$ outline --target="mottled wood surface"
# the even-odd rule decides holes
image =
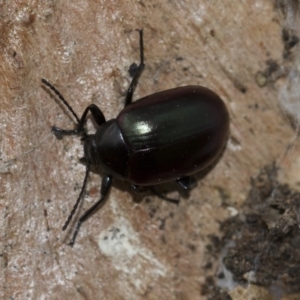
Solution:
[[[247,195],[251,176],[256,175],[263,166],[281,158],[294,135],[293,129],[278,105],[278,92],[284,80],[274,82],[262,88],[257,84],[257,72],[264,70],[268,59],[282,63],[281,18],[270,1],[195,0],[179,1],[97,1],[93,0],[69,1],[58,0],[32,1],[0,1],[0,106],[0,155],[1,160],[0,243],[0,299],[206,299],[201,293],[201,285],[209,274],[215,276],[218,257],[212,259],[207,248],[210,234],[219,235],[219,222],[229,217],[234,208],[238,210]],[[165,89],[192,84],[207,86],[219,94],[227,104],[231,117],[231,133],[226,151],[217,165],[177,207],[148,194],[135,201],[129,185],[115,182],[105,206],[83,225],[74,248],[67,246],[71,231],[64,233],[61,229],[79,193],[85,169],[77,160],[83,155],[80,140],[70,136],[58,142],[52,134],[32,152],[21,156],[47,137],[53,124],[67,128],[73,128],[72,120],[41,84],[40,77],[48,78],[69,101],[79,115],[89,103],[94,103],[101,108],[107,119],[113,118],[123,107],[124,94],[129,84],[128,66],[139,60],[137,28],[144,28],[145,56],[146,67],[135,93],[135,99]],[[97,174],[90,176],[87,192],[81,211],[87,209],[99,196],[100,179]],[[203,268],[209,261],[213,266],[210,270]],[[180,197],[175,191],[173,197]]]

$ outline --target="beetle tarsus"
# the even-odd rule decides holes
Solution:
[[[55,126],[53,126],[52,129],[52,131],[57,139],[62,139],[64,135],[77,135],[81,133],[76,129],[74,130],[66,130],[59,128]]]
[[[131,77],[135,77],[134,76],[137,70],[138,66],[136,63],[132,63],[129,68],[128,71],[128,72]]]

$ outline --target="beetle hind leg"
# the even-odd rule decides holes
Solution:
[[[141,193],[145,192],[150,189],[153,193],[161,199],[165,201],[167,201],[175,204],[179,204],[179,201],[180,200],[167,197],[155,189],[155,187],[151,186],[153,187],[138,186],[140,185],[131,184],[133,191],[137,193]]]

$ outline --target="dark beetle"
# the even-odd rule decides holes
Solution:
[[[139,191],[144,186],[152,186],[164,182],[175,181],[186,190],[194,186],[195,181],[191,175],[202,170],[213,163],[219,156],[226,143],[229,129],[229,115],[224,103],[217,94],[206,88],[199,86],[189,86],[176,88],[150,95],[132,103],[132,96],[139,77],[144,67],[143,42],[143,31],[139,29],[140,39],[140,66],[132,65],[129,70],[136,69],[125,99],[125,107],[115,119],[106,121],[104,115],[96,105],[92,104],[87,107],[80,119],[56,88],[43,78],[42,81],[55,93],[71,112],[76,119],[78,124],[75,130],[65,130],[55,127],[51,128],[59,139],[64,135],[81,135],[84,143],[84,160],[86,164],[86,174],[80,194],[63,228],[65,231],[77,208],[85,188],[91,165],[102,167],[104,174],[101,187],[101,198],[80,217],[70,244],[73,245],[80,227],[103,202],[109,190],[113,177],[130,182],[135,191]],[[96,134],[87,135],[84,128],[88,111],[92,114],[94,120],[99,127]],[[174,202],[178,201],[161,196],[167,200]]]

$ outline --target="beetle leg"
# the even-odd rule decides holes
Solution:
[[[178,204],[180,200],[169,198],[165,196],[156,190],[155,187],[151,186],[153,187],[148,187],[153,193],[157,196],[163,200],[173,203]],[[147,189],[147,187],[142,186],[140,186],[132,184],[132,189],[137,193],[141,193],[146,191]]]
[[[101,190],[101,196],[99,200],[82,215],[79,219],[76,225],[76,227],[71,241],[68,245],[73,246],[75,242],[76,238],[76,237],[83,222],[87,220],[103,203],[108,193],[112,183],[112,178],[110,175],[106,174],[105,174],[102,179]]]
[[[142,193],[146,191],[147,189],[146,187],[132,184],[131,186],[134,191],[134,192],[138,193]]]
[[[50,83],[46,80],[45,79],[41,79],[42,82],[54,92],[68,109],[72,114],[75,118],[78,124],[77,128],[73,130],[66,130],[59,128],[55,126],[52,127],[52,130],[57,138],[60,139],[65,135],[75,135],[84,134],[84,126],[88,112],[90,111],[96,124],[99,126],[106,122],[105,118],[103,114],[99,108],[94,104],[89,105],[85,110],[80,119],[72,108],[59,91]]]
[[[140,63],[136,68],[135,73],[130,84],[129,88],[128,88],[125,100],[125,107],[132,102],[132,98],[134,90],[137,84],[139,78],[143,70],[145,65],[144,62],[144,56],[143,37],[143,29],[139,29],[141,30],[136,30],[139,32],[140,44]],[[132,70],[132,64],[129,70],[130,73]]]
[[[196,186],[197,182],[196,178],[193,176],[185,176],[187,177],[183,177],[176,180],[176,182],[179,186],[185,190],[188,190],[194,188]]]
[[[73,130],[66,130],[59,128],[55,126],[52,127],[52,130],[57,138],[60,139],[65,135],[74,135],[85,134],[84,130],[84,126],[87,116],[88,112],[90,111],[96,124],[100,126],[106,122],[105,118],[103,114],[99,108],[94,104],[91,104],[86,108],[79,121],[78,124],[77,128]]]
[[[94,104],[90,104],[85,110],[81,117],[80,121],[78,125],[77,131],[81,132],[83,131],[83,127],[86,120],[87,115],[89,111],[91,112],[93,119],[98,126],[100,126],[106,122],[105,118],[101,110]]]
[[[76,129],[74,130],[65,130],[55,127],[52,128],[52,130],[60,135],[63,135],[80,134],[85,131],[84,130],[83,126],[84,126],[87,116],[88,112],[90,111],[92,115],[94,120],[98,126],[100,126],[106,122],[105,118],[103,114],[99,108],[94,104],[90,104],[85,110],[82,115],[78,123],[78,125]]]
[[[169,198],[159,192],[154,188],[156,187],[151,186],[150,188],[153,193],[157,196],[163,200],[173,203],[178,205],[180,201],[177,199],[175,199]]]

